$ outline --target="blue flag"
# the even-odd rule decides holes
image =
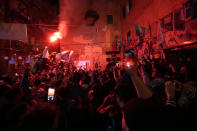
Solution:
[[[134,26],[136,30],[136,35],[138,36],[143,35],[141,36],[145,36],[145,28],[143,27],[141,27],[136,24],[134,24]]]

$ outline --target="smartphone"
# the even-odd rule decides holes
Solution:
[[[15,73],[15,76],[19,76],[19,74],[17,73]]]
[[[134,50],[133,49],[129,49],[131,50],[125,51],[124,56],[130,56],[134,54]]]
[[[49,88],[48,91],[48,99],[49,101],[54,100],[55,90],[54,88]]]

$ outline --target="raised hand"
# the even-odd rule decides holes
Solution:
[[[175,95],[175,85],[172,81],[168,81],[166,82],[165,83],[165,92],[168,100],[170,100],[174,99]]]

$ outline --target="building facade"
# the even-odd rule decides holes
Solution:
[[[166,1],[160,0],[123,0],[121,3],[121,9],[122,15],[121,19],[122,31],[122,40],[126,42],[126,48],[134,48],[136,54],[140,57],[153,55],[159,53],[163,50],[174,46],[178,46],[187,42],[191,42],[197,40],[197,27],[196,25],[197,21],[196,12],[197,4],[196,0],[164,0]]]
[[[1,0],[0,3],[0,23],[15,23],[26,24],[27,30],[27,39],[26,41],[14,40],[0,40],[0,52],[1,56],[0,59],[1,65],[1,69],[6,69],[0,71],[0,75],[8,72],[8,66],[9,68],[8,62],[10,59],[12,55],[17,62],[19,56],[23,57],[25,60],[28,55],[31,55],[35,53],[35,49],[40,48],[45,48],[43,47],[49,44],[48,35],[52,32],[56,31],[58,28],[58,23],[59,5],[58,1],[50,0],[42,1],[44,0]],[[7,58],[8,56],[8,60],[3,59],[6,57]],[[52,25],[54,26],[49,26]]]
[[[76,61],[89,61],[91,69],[96,63],[102,66],[107,64],[106,57],[107,59],[106,51],[117,50],[113,46],[119,41],[121,40],[121,34],[120,29],[121,31],[120,15],[121,17],[120,10],[119,0],[101,0],[97,1],[91,0],[82,0],[68,1],[64,0],[60,2],[60,28],[62,21],[66,23],[65,28],[61,34],[66,34],[61,43],[61,50],[73,50],[74,52],[73,57],[77,56]],[[87,22],[84,18],[86,13],[88,10],[92,10],[96,12],[100,16],[94,25],[95,26],[87,26],[86,22]]]

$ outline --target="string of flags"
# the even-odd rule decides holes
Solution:
[[[152,24],[151,25],[149,24],[147,28],[143,27],[142,26],[137,24],[133,24],[135,31],[136,37],[134,38],[129,38],[132,36],[127,36],[127,42],[135,39],[139,39],[139,36],[143,38],[144,39],[150,38],[151,40],[151,37],[156,37],[157,43],[160,44],[162,43],[164,47],[167,46],[176,44],[181,43],[185,41],[190,38],[187,38],[189,35],[191,40],[193,38],[197,37],[197,34],[194,34],[192,31],[194,26],[196,27],[195,25],[191,25],[190,21],[195,19],[193,18],[197,18],[197,11],[196,13],[197,7],[197,1],[195,0],[189,0],[181,6],[181,8],[175,10],[169,14],[160,19]],[[149,31],[149,35],[148,33]]]

